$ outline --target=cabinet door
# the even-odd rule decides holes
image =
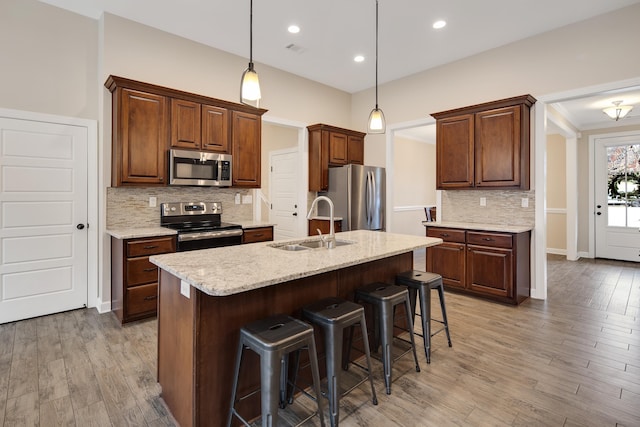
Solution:
[[[322,234],[330,234],[330,220],[312,219],[308,221],[308,236],[314,236],[318,235],[318,230],[320,230]],[[334,220],[334,232],[337,233],[342,231],[342,220]]]
[[[166,154],[168,146],[168,114],[168,102],[166,97],[128,89],[122,89],[120,93],[120,102],[116,103],[118,110],[113,112],[117,120],[114,124],[113,164],[112,181],[112,186],[127,185],[166,185]]]
[[[178,99],[171,99],[171,146],[174,147],[194,149],[201,149],[201,144],[200,115],[201,105],[197,103]]]
[[[329,164],[338,166],[342,165],[346,165],[348,161],[348,142],[346,134],[329,131]]]
[[[348,164],[357,164],[364,165],[364,138],[357,136],[348,136]]]
[[[229,153],[230,151],[228,124],[229,117],[228,110],[223,108],[206,105],[202,105],[201,118],[202,129],[201,142],[201,146],[203,150],[225,153]]]
[[[436,184],[438,189],[470,188],[474,186],[474,117],[473,113],[437,120],[436,155]]]
[[[261,116],[248,113],[234,111],[232,115],[232,144],[233,166],[232,170],[233,180],[233,186],[259,188],[261,183]]]
[[[261,227],[259,228],[249,229],[245,229],[243,233],[243,244],[259,242],[272,241],[273,239],[273,227]]]
[[[467,290],[485,294],[511,298],[513,291],[513,250],[472,245],[467,245]]]
[[[443,285],[461,289],[465,288],[465,243],[442,242],[442,244],[427,248],[426,261],[426,267],[427,271],[439,274],[443,277]]]
[[[309,130],[309,191],[328,191],[328,132],[317,129],[315,130]]]
[[[520,106],[513,106],[476,113],[475,120],[475,156],[476,160],[475,179],[476,187],[519,187],[521,183],[521,169]]]

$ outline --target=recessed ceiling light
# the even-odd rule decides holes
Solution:
[[[365,57],[361,55],[357,55],[354,57],[354,61],[357,62],[363,62],[365,58],[363,58]]]
[[[447,25],[446,21],[442,20],[437,20],[439,21],[434,22],[432,26],[435,29],[440,29],[446,26]]]
[[[288,27],[288,31],[293,34],[296,34],[300,32],[300,27],[296,25],[291,25]]]

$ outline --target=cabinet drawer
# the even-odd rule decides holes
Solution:
[[[148,257],[141,257],[143,258],[127,259],[126,262],[126,287],[129,287],[147,283],[156,282],[158,279],[158,270],[157,266],[151,263]]]
[[[273,241],[273,227],[265,227],[263,228],[258,228],[254,229],[244,230],[243,235],[243,243],[251,243],[267,241]]]
[[[153,283],[151,284],[139,286],[127,289],[126,295],[127,316],[136,316],[141,314],[157,312],[157,283]]]
[[[429,227],[427,230],[427,237],[431,237],[440,238],[448,242],[465,243],[465,235],[466,231],[464,230],[444,228],[433,227]]]
[[[175,236],[167,236],[167,237],[138,240],[127,241],[127,257],[135,257],[174,252],[175,252]]]
[[[467,241],[469,244],[486,246],[504,248],[512,248],[513,245],[512,240],[512,235],[510,234],[489,233],[475,232],[467,232]]]

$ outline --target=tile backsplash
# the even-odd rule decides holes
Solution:
[[[533,190],[528,191],[508,190],[451,190],[442,192],[442,208],[441,221],[447,221],[512,225],[535,226],[535,194]],[[522,207],[522,200],[526,198],[529,207]],[[486,206],[480,206],[480,198],[486,199]]]
[[[107,192],[107,218],[106,222],[107,228],[152,227],[160,225],[160,204],[167,202],[187,202],[192,201],[221,202],[223,209],[222,220],[227,222],[240,221],[249,221],[253,219],[253,204],[235,204],[235,197],[238,192],[242,196],[252,195],[252,190],[232,188],[188,187],[108,187]],[[157,197],[157,207],[149,207],[149,197]]]

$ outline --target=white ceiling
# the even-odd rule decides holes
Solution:
[[[636,3],[640,0],[380,0],[379,63],[379,83],[391,81],[503,45]],[[373,87],[375,80],[375,0],[254,0],[254,62],[266,64],[351,93]],[[96,19],[107,12],[244,57],[249,56],[249,0],[40,0]],[[433,30],[432,23],[441,18],[449,24],[441,30]],[[297,24],[302,30],[296,35],[286,32],[290,24]],[[365,62],[356,63],[352,60],[357,53],[365,56]],[[285,47],[291,44],[298,46],[297,52]]]
[[[379,0],[379,83],[388,82],[522,39],[636,3],[640,0],[383,0]],[[254,0],[254,60],[258,74],[262,63],[352,93],[373,87],[375,80],[375,0],[328,0],[316,1],[286,0]],[[104,11],[247,58],[249,53],[249,0],[39,0],[98,20]],[[640,93],[637,89],[630,93],[607,94],[593,98],[567,101],[555,106],[579,128],[608,120],[600,110],[617,99],[638,105],[631,115],[640,118]],[[448,21],[445,28],[435,31],[431,24],[440,18]],[[300,34],[289,34],[286,29],[292,23],[301,27]],[[365,62],[356,63],[352,60],[356,54],[365,55]],[[637,120],[630,116],[625,122]],[[293,43],[294,49],[286,48]]]

